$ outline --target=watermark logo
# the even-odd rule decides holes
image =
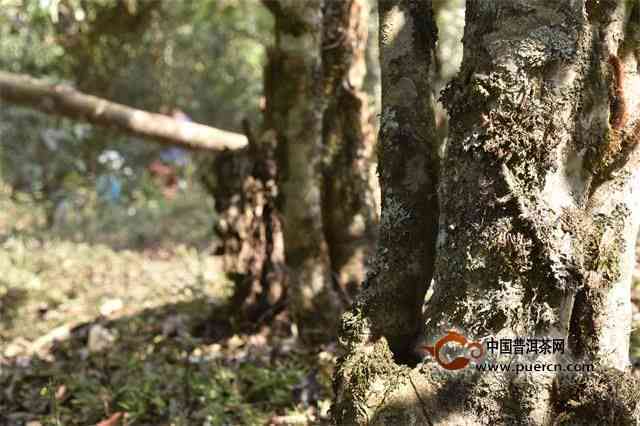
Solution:
[[[432,346],[421,345],[418,349],[434,358],[441,367],[447,370],[456,370],[465,369],[472,361],[478,371],[487,372],[515,372],[515,374],[533,372],[570,372],[593,371],[593,363],[575,363],[565,356],[565,339],[542,337],[531,337],[499,338],[489,337],[479,341],[470,340],[458,332],[450,330]]]
[[[472,360],[479,361],[484,355],[485,351],[483,346],[480,342],[474,341],[470,341],[463,335],[457,332],[450,330],[446,335],[441,338],[432,346],[422,346],[422,349],[426,350],[438,363],[442,368],[449,370],[457,370],[465,368]],[[450,361],[443,358],[441,351],[448,344],[454,343],[461,347],[464,351],[462,356],[457,357]]]

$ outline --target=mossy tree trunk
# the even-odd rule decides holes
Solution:
[[[348,353],[340,361],[335,381],[336,397],[333,413],[338,424],[517,425],[631,425],[640,423],[640,382],[629,373],[630,288],[640,211],[640,153],[636,144],[640,133],[640,109],[630,101],[640,94],[635,34],[638,23],[637,2],[526,0],[468,0],[461,71],[446,90],[444,100],[450,116],[449,142],[439,174],[439,215],[434,268],[432,292],[425,305],[418,343],[432,344],[452,328],[471,339],[553,337],[567,342],[567,354],[538,354],[535,363],[591,362],[595,369],[588,373],[481,371],[472,366],[456,371],[444,370],[429,357],[418,367],[397,362],[407,359],[402,337],[415,334],[422,301],[383,296],[396,289],[410,249],[417,246],[402,235],[416,233],[414,216],[425,217],[410,204],[383,198],[382,245],[376,264],[379,270],[353,311],[344,317],[342,339]],[[384,39],[400,44],[402,32],[415,27],[410,13],[415,9],[428,16],[429,2],[394,1],[381,3],[383,106],[380,161],[383,166],[398,152],[412,159],[407,142],[388,152],[386,128],[421,134],[398,119],[404,117],[385,108],[394,98],[394,81],[412,80],[417,74],[407,65],[396,70],[400,77],[385,80],[384,67],[399,64],[399,54],[384,47]],[[420,191],[414,199],[426,200],[432,193]],[[507,362],[527,362],[532,358],[515,356]],[[409,259],[424,267],[424,257],[413,256]],[[389,24],[387,12],[402,13]],[[423,235],[433,235],[433,228],[422,228]],[[399,105],[411,99],[405,92]],[[429,27],[428,21],[421,20],[420,28]],[[385,196],[385,172],[381,176]],[[419,83],[429,85],[428,77]]]
[[[378,208],[376,199],[377,181],[371,167],[374,144],[372,119],[368,111],[368,101],[362,89],[365,70],[364,56],[367,33],[366,19],[368,11],[364,0],[324,1],[264,0],[275,19],[276,44],[268,50],[264,78],[266,104],[264,114],[263,136],[254,145],[258,147],[219,156],[213,168],[216,182],[211,186],[220,216],[217,233],[221,240],[220,253],[224,255],[226,268],[237,280],[236,302],[243,306],[240,312],[264,312],[276,300],[271,293],[284,294],[285,275],[289,308],[305,342],[315,342],[335,338],[341,312],[365,276],[365,260],[375,242]],[[277,179],[266,181],[252,171],[256,168],[277,170]],[[278,229],[280,237],[271,242],[260,241],[260,235],[268,236],[259,228]],[[272,263],[281,256],[274,251],[265,252],[265,248],[273,246],[276,251],[284,248],[287,268]],[[266,148],[275,155],[275,161],[268,167],[264,166]],[[263,200],[267,200],[268,214],[261,216]],[[279,272],[254,276],[255,272],[272,270]],[[259,225],[261,219],[279,226]],[[262,197],[251,196],[258,187]]]
[[[266,128],[275,130],[277,141],[279,208],[282,213],[288,288],[289,308],[304,340],[314,342],[335,334],[342,306],[340,297],[333,284],[329,249],[324,233],[322,217],[322,189],[323,185],[322,162],[323,157],[322,118],[326,103],[322,91],[322,0],[297,1],[293,0],[264,0],[265,4],[273,14],[275,21],[275,44],[268,52],[268,62],[265,70]]]
[[[436,37],[432,14],[428,2],[382,1],[378,4],[380,29],[379,36],[382,85],[382,111],[378,150],[378,169],[382,194],[382,210],[378,248],[375,261],[364,285],[362,300],[366,300],[366,304],[359,303],[356,309],[371,317],[371,332],[384,336],[392,346],[398,358],[406,360],[410,355],[411,346],[420,328],[422,302],[433,273],[435,243],[438,217],[437,192],[437,179],[438,161],[433,110],[433,96],[430,85]]]
[[[366,0],[347,0],[343,1],[327,1],[323,11],[323,40],[322,45],[323,95],[327,101],[323,116],[323,140],[324,150],[322,207],[324,231],[329,250],[332,270],[344,294],[355,295],[365,277],[365,262],[375,245],[378,209],[376,193],[379,189],[376,175],[372,172],[371,165],[374,160],[374,150],[375,138],[372,118],[369,112],[369,100],[363,88],[366,71],[365,57],[368,29],[367,23],[369,14]]]

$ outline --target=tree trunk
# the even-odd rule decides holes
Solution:
[[[365,259],[374,243],[378,209],[376,199],[377,183],[372,171],[373,143],[372,118],[368,112],[367,98],[362,89],[365,70],[364,57],[367,9],[363,0],[344,2],[323,2],[265,1],[275,18],[276,44],[268,52],[264,78],[266,103],[263,138],[277,141],[277,163],[270,166],[278,171],[278,189],[271,180],[258,186],[269,189],[269,216],[260,216],[263,197],[251,196],[257,180],[252,168],[264,163],[264,147],[219,155],[212,170],[215,181],[211,187],[220,217],[216,231],[221,240],[220,253],[224,255],[227,271],[236,278],[236,304],[242,307],[239,312],[260,312],[273,303],[272,298],[261,304],[272,285],[264,277],[276,278],[277,294],[284,294],[282,273],[252,276],[256,272],[273,269],[273,258],[264,255],[264,248],[273,245],[259,238],[270,233],[254,232],[260,220],[275,221],[274,227],[280,232],[280,217],[284,226],[282,241],[286,250],[289,305],[304,340],[311,342],[335,338],[339,316],[349,299],[348,290],[357,289],[365,274]],[[277,210],[272,201],[278,194]]]
[[[627,372],[631,309],[629,293],[640,210],[640,181],[638,141],[640,111],[630,101],[640,95],[640,79],[637,72],[636,41],[631,39],[631,30],[638,25],[637,3],[587,0],[563,3],[550,0],[468,0],[467,4],[463,62],[460,72],[443,96],[450,115],[450,140],[441,170],[439,189],[439,217],[433,291],[426,304],[424,325],[418,349],[430,344],[425,362],[418,369],[396,363],[398,352],[388,334],[376,332],[382,317],[397,318],[395,311],[416,313],[414,301],[380,304],[377,297],[395,284],[393,280],[376,278],[356,309],[344,319],[343,337],[348,349],[336,375],[336,402],[332,411],[338,424],[521,425],[628,425],[640,423],[640,383]],[[442,369],[438,341],[450,329],[466,337],[454,342],[479,341],[487,354],[480,365],[554,364],[554,371],[482,371],[473,363],[458,371]],[[568,352],[501,356],[489,353],[488,339],[549,338],[565,342]],[[397,267],[390,260],[406,254],[410,243],[397,239],[378,260],[382,272]],[[578,362],[593,363],[594,372],[567,372],[567,365]],[[404,79],[416,74],[410,67],[397,70]],[[383,203],[383,219],[393,211],[391,203]],[[381,20],[381,33],[398,35]],[[473,361],[473,351],[452,361]],[[390,122],[383,110],[382,135]],[[382,50],[383,67],[391,58]],[[394,19],[411,28],[411,20]],[[381,151],[381,163],[385,165],[387,152]],[[401,217],[411,216],[416,210],[406,210]],[[415,331],[405,322],[407,335]]]
[[[116,128],[139,137],[149,138],[159,142],[182,146],[188,149],[212,150],[239,149],[247,145],[247,140],[244,135],[225,131],[192,122],[176,120],[165,115],[146,112],[77,91],[70,86],[54,85],[23,75],[0,72],[0,100],[36,109],[49,114],[87,121],[96,125]]]
[[[283,306],[286,294],[283,237],[281,219],[276,207],[277,187],[277,167],[275,157],[275,135],[272,131],[264,133],[259,140],[254,140],[247,123],[247,133],[250,144],[245,150],[227,151],[217,155],[211,164],[210,171],[203,176],[205,185],[214,198],[218,215],[215,228],[218,246],[216,253],[222,256],[224,269],[234,282],[234,294],[231,302],[236,319],[249,324],[264,320],[277,313]],[[210,176],[214,176],[214,183],[205,179]]]
[[[324,232],[328,245],[332,269],[343,292],[352,296],[358,291],[365,277],[365,262],[375,244],[378,206],[376,201],[377,177],[371,171],[374,154],[375,135],[371,116],[369,112],[368,98],[363,89],[364,79],[366,73],[365,50],[368,30],[367,23],[369,13],[365,0],[329,1],[324,8],[323,23],[322,61],[324,84],[323,96],[328,100],[323,119],[324,160],[323,175],[324,180],[322,205]]]
[[[289,306],[302,338],[309,343],[334,337],[342,307],[341,300],[333,285],[329,252],[322,221],[322,160],[323,156],[322,119],[325,103],[322,88],[321,44],[322,40],[322,0],[299,1],[295,0],[265,0],[265,4],[275,16],[276,45],[268,50],[268,61],[265,71],[265,96],[266,100],[265,123],[267,129],[274,129],[277,138],[278,164],[279,205],[283,219],[285,253],[288,275]]]
[[[371,332],[385,337],[400,360],[408,360],[411,346],[420,328],[422,302],[433,273],[435,242],[438,214],[436,193],[438,161],[433,110],[433,98],[430,85],[436,37],[431,10],[428,4],[405,1],[380,1],[379,6],[381,71],[382,79],[382,112],[378,151],[380,184],[382,192],[382,211],[377,255],[364,287],[364,294],[355,311],[369,317]]]

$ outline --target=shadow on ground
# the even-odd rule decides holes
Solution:
[[[289,333],[286,318],[276,319],[270,327],[239,327],[231,322],[229,308],[202,300],[165,305],[120,318],[101,317],[68,327],[66,332],[59,328],[53,331],[55,335],[37,347],[26,348],[11,357],[0,358],[0,425],[91,425],[107,419],[116,420],[112,425],[242,425],[303,423],[320,424],[325,423],[329,400],[329,382],[334,359],[328,352],[304,350]]]

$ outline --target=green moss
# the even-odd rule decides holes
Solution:
[[[381,131],[384,133],[391,132],[399,128],[399,124],[396,117],[396,111],[392,108],[385,108],[382,113],[380,120]]]
[[[588,374],[573,376],[561,376],[559,381],[556,410],[559,414],[558,425],[593,425],[593,419],[607,419],[606,424],[619,425],[637,425],[640,396],[640,384],[638,379],[626,373],[611,369],[599,369]]]
[[[385,339],[381,338],[374,343],[369,345],[365,344],[361,345],[356,349],[352,349],[346,357],[339,362],[334,385],[337,392],[342,392],[343,396],[337,398],[338,404],[332,408],[334,419],[341,425],[341,419],[361,419],[364,423],[373,416],[380,403],[384,400],[386,396],[394,392],[402,381],[403,371],[409,371],[397,365],[393,360],[393,355]]]
[[[585,269],[597,273],[600,281],[599,286],[607,288],[618,280],[622,271],[620,270],[621,264],[620,256],[624,254],[625,246],[624,234],[626,221],[630,213],[624,204],[618,204],[610,215],[597,215],[593,220],[591,229],[594,230],[583,238],[585,257]]]

